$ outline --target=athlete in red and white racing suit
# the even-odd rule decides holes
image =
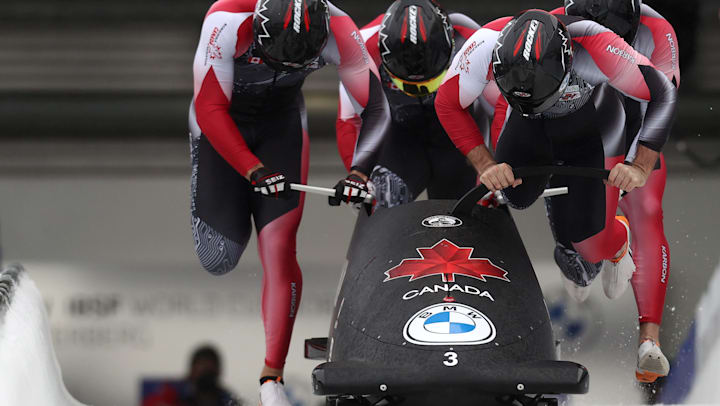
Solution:
[[[512,19],[506,18],[490,23],[471,37],[456,58],[436,100],[438,116],[456,145],[475,165],[484,183],[492,189],[502,189],[514,206],[525,207],[535,200],[548,179],[514,179],[509,166],[529,166],[561,163],[574,166],[612,167],[609,185],[604,189],[600,183],[556,176],[550,181],[551,185],[566,184],[576,192],[564,197],[553,198],[551,220],[556,228],[586,260],[593,263],[603,261],[605,269],[618,281],[632,277],[634,266],[627,250],[629,231],[626,222],[615,218],[619,188],[630,191],[644,184],[668,136],[674,113],[676,90],[670,81],[647,59],[610,30],[592,21],[570,16],[557,16],[569,33],[568,50],[563,45],[562,52],[572,52],[571,71],[559,87],[559,99],[551,106],[553,98],[548,98],[538,111],[521,112],[510,108],[497,145],[495,160],[504,164],[497,164],[482,144],[482,135],[468,117],[465,108],[480,94],[487,83],[498,79],[493,62],[501,64],[497,54],[503,52],[539,64],[549,51],[547,36],[552,34],[537,28],[539,21],[551,25],[542,12],[533,9],[525,14],[534,13],[512,27],[506,24]],[[605,82],[630,99],[646,103],[645,124],[638,135],[638,154],[632,166],[622,164],[622,157],[606,163],[603,141],[608,135],[623,132],[624,117],[618,125],[609,121],[607,117],[623,117],[624,113],[613,101],[612,93],[606,88],[602,97],[593,90]],[[531,99],[534,94],[517,86],[510,97]],[[623,285],[619,282],[609,290],[620,290]],[[508,33],[515,35],[512,42],[506,42]],[[565,43],[565,35],[560,35],[561,44]]]
[[[660,154],[660,159],[644,186],[624,195],[619,204],[620,208],[629,219],[632,238],[631,248],[636,269],[631,281],[638,310],[640,329],[639,333],[640,347],[636,378],[642,382],[651,382],[669,373],[669,364],[659,348],[659,334],[670,268],[670,249],[664,233],[662,202],[667,174],[664,156]],[[680,83],[679,47],[675,31],[670,23],[652,8],[636,0],[631,10],[637,9],[637,27],[631,31],[637,33],[631,38],[633,48],[649,59],[656,68],[663,72],[677,88]],[[584,281],[572,281],[581,287],[571,287],[572,296],[583,301],[589,293],[589,283],[599,271],[597,265],[583,261],[566,241],[558,241],[555,257],[564,274],[579,274]],[[605,145],[622,145],[626,161],[632,161],[635,155],[647,105],[624,97],[626,116],[626,133],[623,143],[610,136],[604,141]],[[569,13],[579,13],[571,7],[585,6],[580,1],[572,3]],[[550,13],[561,15],[566,13],[566,7],[560,7]],[[606,148],[606,158],[613,158],[614,148]],[[507,107],[507,103],[499,103],[498,113]],[[607,121],[619,121],[621,117],[607,117]],[[617,15],[623,15],[623,9],[615,10]],[[632,20],[632,11],[625,19]],[[552,206],[548,204],[548,210],[552,211]]]
[[[266,340],[266,358],[261,377],[261,402],[266,405],[289,405],[281,379],[293,326],[301,300],[302,276],[296,258],[296,235],[303,208],[304,195],[289,191],[289,182],[306,183],[308,167],[308,142],[307,123],[301,87],[307,75],[327,64],[334,64],[362,122],[350,175],[336,186],[338,200],[360,202],[366,194],[365,179],[372,169],[389,121],[389,111],[376,68],[370,59],[357,27],[349,16],[325,0],[239,0],[219,0],[211,6],[205,18],[194,62],[194,95],[189,118],[192,162],[192,226],[197,254],[203,266],[212,274],[221,275],[235,268],[250,236],[252,215],[258,235],[258,249],[264,272],[262,284],[262,311]],[[309,60],[288,61],[269,54],[278,50],[290,58],[316,45],[317,53]]]
[[[414,201],[425,188],[430,199],[457,199],[477,184],[477,174],[451,142],[437,118],[434,106],[436,91],[455,53],[480,26],[466,15],[459,13],[446,13],[435,3],[428,0],[398,1],[392,3],[386,12],[361,29],[370,55],[378,67],[390,108],[392,121],[377,164],[370,177],[374,187],[373,194],[381,207],[390,207]],[[345,88],[341,83],[337,125],[338,148],[346,166],[350,167],[359,128],[358,119]],[[485,134],[489,134],[488,127],[499,93],[496,87],[489,86],[472,106],[474,118]],[[388,64],[402,65],[397,68],[416,75],[430,71],[440,73],[435,77],[428,76],[421,84],[429,91],[419,94],[409,93],[418,89],[418,80],[408,80],[395,76],[384,66]],[[409,84],[409,92],[404,91],[404,81]],[[446,34],[453,33],[449,39]]]

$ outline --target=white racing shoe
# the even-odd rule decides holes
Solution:
[[[662,352],[659,346],[651,339],[645,339],[639,347],[638,352],[638,360],[636,372],[636,378],[639,382],[646,383],[650,383],[655,382],[657,378],[667,376],[670,369],[669,362]]]
[[[274,379],[266,380],[260,387],[260,406],[292,406],[292,404],[289,400],[285,391],[283,382],[281,377],[277,377]]]
[[[629,285],[635,269],[635,265],[632,258],[632,253],[630,249],[630,230],[628,220],[623,216],[616,216],[616,220],[621,222],[627,231],[627,240],[621,254],[613,260],[604,260],[601,271],[604,291],[606,296],[611,299],[615,299],[622,295]]]

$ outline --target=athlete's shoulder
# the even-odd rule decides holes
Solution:
[[[489,68],[493,50],[497,41],[500,32],[492,29],[480,28],[467,39],[463,46],[459,49],[451,67],[454,72],[464,75],[469,75],[473,77],[485,79]]]
[[[483,29],[486,29],[500,32],[513,18],[512,16],[505,16],[507,17],[502,17],[492,21],[482,26]]]
[[[369,23],[360,29],[360,33],[366,47],[368,53],[377,66],[380,64],[380,56],[378,40],[379,31],[382,27],[382,22],[386,14],[381,14]]]
[[[476,42],[476,46],[480,46],[481,44],[485,44],[493,48],[497,39],[500,34],[500,30],[490,29],[484,26],[474,32],[468,40],[469,43]]]
[[[649,28],[652,33],[661,33],[664,35],[668,33],[674,34],[674,29],[671,23],[666,18],[646,4],[642,4],[642,12],[640,20],[640,24]]]
[[[209,15],[218,12],[241,13],[254,12],[256,0],[219,0],[212,4],[207,13]],[[270,1],[268,0],[259,0],[262,1]]]

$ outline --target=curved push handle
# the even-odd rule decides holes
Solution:
[[[597,168],[574,167],[566,166],[538,166],[534,167],[515,168],[513,171],[515,178],[520,178],[536,176],[557,175],[573,176],[597,179],[607,179],[610,173],[608,170]],[[479,184],[460,198],[451,211],[452,216],[465,215],[469,215],[479,200],[480,200],[490,191],[483,184]]]

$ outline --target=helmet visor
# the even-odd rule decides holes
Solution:
[[[418,82],[408,81],[395,76],[386,69],[386,71],[389,75],[393,83],[402,91],[406,94],[413,97],[421,97],[429,95],[437,91],[442,83],[447,72],[447,68],[434,78],[424,81]]]

